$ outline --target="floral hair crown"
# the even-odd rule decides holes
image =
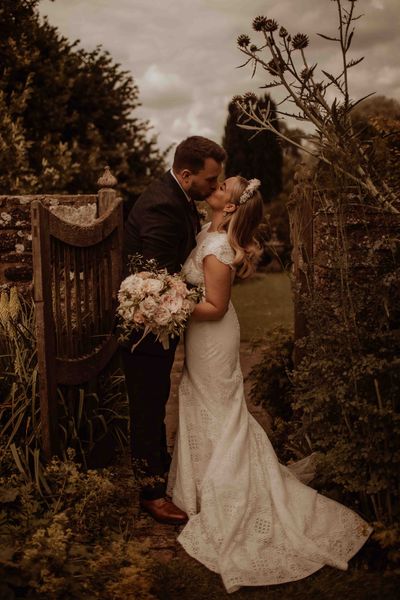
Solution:
[[[241,205],[247,202],[254,194],[259,188],[261,184],[260,180],[259,180],[255,178],[250,180],[249,180],[248,184],[244,191],[242,193],[239,199],[239,204]]]

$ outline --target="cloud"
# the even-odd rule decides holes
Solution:
[[[141,98],[142,104],[154,109],[168,110],[174,107],[190,104],[192,98],[192,94],[182,77],[175,73],[171,73],[163,72],[157,64],[151,64],[147,69],[142,77],[138,79],[138,83],[141,94]]]
[[[236,46],[236,38],[241,33],[249,33],[255,40],[259,35],[252,30],[252,20],[260,14],[275,18],[292,33],[303,32],[310,36],[310,45],[306,52],[311,64],[316,63],[329,72],[340,72],[340,55],[335,44],[317,36],[316,32],[332,35],[337,31],[337,3],[326,0],[199,0],[134,0],[71,0],[67,2],[42,0],[39,5],[40,13],[48,15],[50,23],[58,27],[62,33],[71,39],[80,38],[82,46],[90,50],[100,43],[125,70],[130,71],[138,85],[142,104],[137,115],[154,123],[154,133],[159,133],[159,145],[162,149],[192,133],[207,135],[217,141],[221,140],[227,115],[227,105],[232,96],[246,91],[263,92],[260,88],[270,77],[261,69],[252,79],[250,66],[238,69],[244,57]],[[400,96],[400,71],[398,65],[398,24],[400,16],[399,0],[360,0],[357,4],[357,11],[365,14],[356,24],[351,56],[356,58],[364,55],[366,60],[350,71],[351,96],[356,99],[372,92],[392,97]],[[282,98],[275,89],[270,93],[276,102]]]

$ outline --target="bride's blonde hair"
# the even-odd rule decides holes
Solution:
[[[263,218],[263,201],[259,191],[255,190],[251,197],[241,204],[239,200],[245,190],[249,185],[249,181],[243,177],[237,176],[232,188],[232,195],[231,202],[237,206],[236,210],[232,213],[227,213],[219,228],[227,232],[229,243],[235,252],[235,256],[233,264],[237,269],[237,275],[242,278],[246,278],[252,274],[262,253],[261,247],[255,236],[256,231]]]

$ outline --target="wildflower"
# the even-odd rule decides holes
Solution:
[[[286,29],[282,26],[279,31],[279,36],[284,38],[285,37],[286,37],[288,33]]]
[[[256,16],[258,17],[254,18],[252,26],[255,31],[263,31],[268,20],[265,16]]]
[[[258,47],[257,46],[253,44],[253,45],[250,46],[250,51],[254,53],[258,51]]]
[[[26,247],[22,244],[17,243],[16,245],[15,243],[15,249],[16,253],[20,254],[24,252],[25,248]]]
[[[1,215],[0,214],[2,220],[8,223],[12,218],[10,214],[5,212],[2,212]]]
[[[240,34],[237,39],[237,43],[239,47],[246,47],[250,44],[250,40],[249,36],[245,34]]]
[[[278,23],[273,19],[267,19],[267,20],[265,24],[265,29],[270,32],[276,31],[278,28]]]
[[[294,36],[292,43],[292,45],[294,49],[303,49],[308,46],[309,42],[309,39],[307,35],[300,33],[299,33]]]

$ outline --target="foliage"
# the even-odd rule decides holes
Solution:
[[[2,394],[2,400],[0,404],[0,439],[6,449],[10,448],[20,472],[28,482],[32,477],[40,491],[46,484],[43,474],[40,452],[40,413],[39,388],[35,331],[35,321],[34,306],[31,296],[19,294],[14,286],[9,292],[3,291],[0,296],[0,390]],[[118,371],[102,374],[96,388],[91,387],[76,389],[72,389],[65,386],[58,390],[59,427],[63,450],[71,445],[79,452],[80,459],[86,464],[96,446],[105,436],[110,434],[122,448],[126,447],[127,404],[123,375]],[[113,445],[110,439],[108,445]]]
[[[254,132],[270,131],[303,150],[331,169],[338,177],[358,186],[365,196],[365,200],[376,206],[382,207],[391,212],[398,214],[396,188],[392,188],[375,166],[361,137],[353,127],[351,113],[364,98],[355,101],[351,98],[349,88],[349,70],[361,62],[364,57],[352,59],[348,56],[354,35],[356,22],[362,15],[356,15],[356,1],[345,2],[341,0],[334,0],[338,14],[338,32],[334,37],[318,34],[323,38],[338,44],[341,63],[340,71],[337,76],[322,69],[323,79],[318,75],[317,64],[309,65],[304,50],[309,44],[308,36],[302,33],[291,35],[273,19],[260,16],[253,19],[253,28],[261,39],[261,43],[256,46],[246,34],[238,37],[238,47],[248,58],[245,65],[252,63],[254,72],[259,66],[273,77],[263,87],[270,89],[283,87],[286,95],[284,99],[295,107],[289,112],[281,107],[275,111],[258,109],[256,95],[249,93],[235,98],[236,104],[241,113],[241,126],[246,130]],[[306,121],[314,126],[315,132],[307,136],[308,146],[302,146],[277,129],[276,116],[291,117],[302,122]],[[330,92],[338,93],[331,104],[327,101]],[[263,51],[272,57],[269,61],[264,56]]]
[[[298,342],[302,357],[294,372],[294,409],[302,413],[302,425],[312,441],[313,447],[324,454],[322,469],[328,479],[356,501],[370,520],[374,520],[379,528],[398,533],[399,513],[400,422],[399,415],[400,384],[399,341],[400,310],[399,279],[400,248],[395,229],[385,228],[381,212],[377,215],[379,226],[376,232],[371,214],[350,218],[347,211],[343,234],[336,238],[321,227],[320,234],[327,241],[318,248],[330,257],[325,270],[299,300],[307,325],[307,335]],[[334,225],[335,229],[343,227],[334,212]],[[361,240],[356,238],[357,230],[354,221],[359,222]],[[400,559],[400,555],[389,552],[392,558]],[[375,284],[371,295],[371,278]]]
[[[238,127],[237,123],[240,113],[235,102],[230,102],[228,109],[228,115],[222,143],[227,153],[227,158],[225,168],[225,176],[230,177],[239,174],[248,179],[257,178],[261,180],[260,191],[265,203],[268,203],[278,195],[282,188],[282,150],[275,134],[268,131],[263,131],[254,136],[254,133]],[[256,99],[257,110],[261,111],[270,105],[271,118],[274,119],[275,104],[267,94]]]
[[[66,461],[55,459],[45,468],[44,475],[48,485],[49,493],[41,497],[32,483],[25,481],[21,475],[14,474],[1,478],[0,503],[1,507],[0,528],[1,551],[0,555],[1,591],[4,597],[14,597],[13,592],[18,593],[18,597],[45,597],[59,599],[87,597],[112,600],[128,598],[146,600],[153,598],[150,587],[153,567],[146,545],[138,543],[133,537],[134,515],[129,507],[133,504],[136,492],[131,475],[116,478],[116,474],[110,470],[82,472],[74,460],[74,451],[68,450]],[[2,447],[2,462],[12,461],[11,454]]]
[[[92,193],[96,190],[96,181],[105,163],[109,164],[118,179],[120,191],[127,197],[136,197],[152,177],[164,169],[164,157],[156,148],[155,138],[149,138],[149,124],[132,116],[139,103],[139,91],[131,75],[114,62],[108,52],[98,47],[93,52],[87,52],[60,35],[57,29],[39,17],[37,7],[40,0],[2,0],[0,11],[0,144],[2,151],[0,185],[1,193],[51,192]]]
[[[269,435],[275,451],[282,463],[286,463],[296,458],[302,458],[310,453],[310,446],[302,431],[301,420],[292,408],[293,394],[293,385],[292,380],[293,362],[292,358],[294,346],[293,333],[283,327],[278,327],[269,332],[267,336],[254,342],[254,348],[261,352],[261,360],[253,366],[249,374],[248,378],[252,383],[250,394],[252,402],[256,405],[260,405],[267,411],[271,423]]]
[[[261,350],[262,360],[254,366],[249,375],[249,379],[252,383],[250,395],[253,403],[262,406],[274,420],[278,417],[286,420],[290,419],[293,413],[289,399],[292,386],[290,378],[290,373],[293,368],[292,356],[294,343],[293,342],[293,333],[282,328],[274,328],[264,339],[255,341],[254,348]]]
[[[318,76],[317,65],[308,64],[305,52],[309,42],[306,34],[292,35],[272,19],[260,16],[254,19],[253,28],[263,39],[259,47],[252,44],[248,36],[239,36],[238,44],[255,68],[261,67],[274,77],[266,88],[284,87],[288,102],[295,106],[293,113],[277,108],[277,115],[291,116],[314,125],[315,131],[302,148],[316,160],[303,170],[292,195],[293,231],[298,242],[297,280],[295,288],[297,312],[304,320],[304,337],[296,341],[297,362],[291,377],[293,384],[291,406],[294,416],[289,444],[300,434],[309,439],[313,449],[322,452],[321,468],[327,487],[334,485],[338,496],[361,511],[375,526],[374,540],[381,545],[383,557],[398,563],[399,522],[399,412],[400,384],[399,355],[400,305],[399,282],[400,270],[398,157],[400,150],[399,122],[396,118],[397,103],[387,100],[352,100],[349,89],[349,70],[361,61],[348,57],[358,18],[355,1],[334,0],[338,16],[338,28],[333,37],[320,34],[338,45],[342,65],[338,75],[322,70],[324,78]],[[284,139],[289,137],[276,129],[271,115],[256,110],[254,96],[248,94],[236,100],[242,114],[242,125],[249,131],[271,130]],[[304,225],[300,217],[305,206],[309,212],[307,217],[313,224],[312,257],[305,254],[311,243],[304,238]],[[391,119],[376,113],[379,101],[383,108],[390,105]],[[328,104],[329,91],[339,95]],[[262,50],[272,56],[270,61],[263,59]],[[293,139],[291,144],[300,149],[299,143]]]
[[[282,149],[282,189],[278,196],[274,199],[264,208],[267,216],[265,236],[269,240],[274,230],[278,239],[284,243],[284,251],[281,259],[285,267],[290,261],[290,254],[292,247],[290,236],[290,231],[289,216],[287,206],[293,190],[295,174],[296,169],[304,158],[304,151],[299,149],[302,145],[305,134],[300,128],[293,128],[289,129],[284,121],[280,121],[279,129],[287,138],[295,141],[298,146],[295,146],[283,139],[279,139],[280,145]]]

